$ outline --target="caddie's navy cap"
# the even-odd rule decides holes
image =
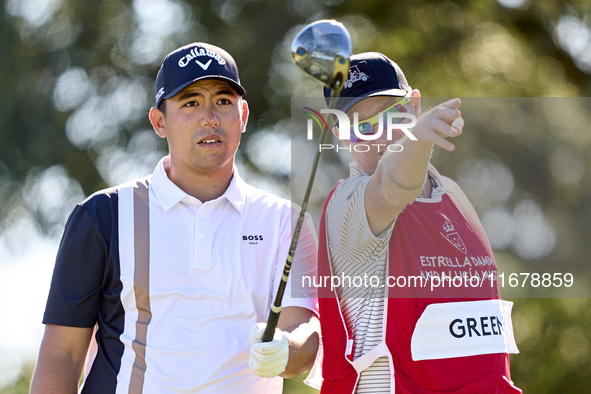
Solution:
[[[237,67],[235,61],[229,53],[219,47],[205,43],[196,42],[177,49],[166,56],[158,73],[155,84],[155,90],[156,108],[165,99],[171,98],[187,86],[199,80],[206,79],[219,79],[227,82],[235,88],[239,95],[245,95],[245,89],[241,86]]]
[[[340,95],[335,108],[345,112],[357,103],[366,98],[376,96],[397,96],[402,97],[407,95],[412,91],[400,67],[393,61],[381,53],[375,52],[367,52],[351,56],[350,62],[349,74]],[[330,105],[331,90],[325,87],[324,94],[327,105]]]

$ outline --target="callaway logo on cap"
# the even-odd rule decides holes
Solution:
[[[187,86],[199,80],[206,79],[219,79],[227,82],[235,88],[239,95],[245,95],[245,89],[241,86],[237,67],[231,55],[221,48],[205,43],[193,43],[176,50],[167,55],[163,62],[156,79],[155,90],[156,108],[165,99],[171,98]]]

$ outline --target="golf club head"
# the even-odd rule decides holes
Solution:
[[[297,66],[305,72],[335,92],[339,92],[342,88],[347,77],[350,63],[349,59],[352,52],[351,38],[344,25],[334,20],[319,20],[308,25],[299,32],[292,44],[292,55]]]

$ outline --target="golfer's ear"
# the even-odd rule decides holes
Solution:
[[[249,109],[247,101],[242,99],[241,116],[241,133],[244,133],[246,130],[247,120],[248,122]]]
[[[159,109],[155,107],[151,107],[149,114],[149,118],[153,128],[158,135],[158,136],[162,138],[166,138],[166,133],[164,113]]]

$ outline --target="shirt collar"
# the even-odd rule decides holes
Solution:
[[[170,157],[166,156],[159,161],[152,175],[150,186],[163,208],[165,212],[184,199],[189,196],[168,178],[166,170],[170,165]],[[228,187],[222,196],[215,200],[224,199],[228,200],[242,216],[246,202],[246,189],[247,185],[240,177],[236,166],[234,164],[233,171],[233,177]]]
[[[369,174],[363,171],[358,164],[354,161],[353,161],[349,163],[350,173],[350,177],[361,176],[369,176]]]

